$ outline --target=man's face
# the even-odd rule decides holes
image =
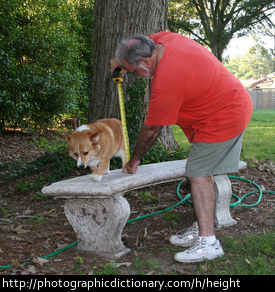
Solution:
[[[136,76],[148,78],[148,79],[152,77],[153,75],[153,74],[150,69],[150,62],[148,59],[150,58],[142,58],[139,63],[139,64],[134,65],[129,63],[124,59],[122,59],[123,66],[121,67],[124,69],[129,72],[134,74]],[[146,61],[142,59],[147,59]]]

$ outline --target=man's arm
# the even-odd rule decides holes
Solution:
[[[127,164],[125,166],[123,170],[126,173],[131,173],[133,174],[137,172],[138,166],[142,157],[150,150],[160,133],[163,127],[164,126],[151,126],[144,124],[143,125],[140,130],[136,143],[136,145],[132,154],[131,158]]]

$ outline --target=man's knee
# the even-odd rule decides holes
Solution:
[[[213,176],[209,176],[205,177],[187,177],[187,180],[192,184],[196,184],[209,183],[213,184],[214,183],[214,179]]]

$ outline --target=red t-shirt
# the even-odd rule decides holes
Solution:
[[[148,125],[157,126],[177,124],[181,127],[190,142],[206,142],[210,143],[226,141],[231,139],[237,136],[243,132],[249,123],[253,109],[251,98],[247,91],[236,77],[228,71],[214,55],[198,43],[184,36],[175,33],[161,32],[149,36],[156,44],[160,43],[165,46],[165,51],[157,66],[151,85],[151,94],[149,102],[148,113],[145,122]]]

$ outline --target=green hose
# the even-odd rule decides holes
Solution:
[[[242,180],[248,182],[252,184],[257,188],[258,188],[258,191],[251,192],[246,194],[242,197],[241,198],[238,196],[234,194],[231,195],[238,199],[237,200],[235,203],[230,204],[230,207],[234,207],[238,205],[238,206],[243,207],[250,208],[248,207],[253,207],[259,204],[262,198],[262,196],[263,192],[261,187],[257,184],[251,181],[244,178],[237,177],[233,176],[228,176],[229,178]],[[250,195],[259,192],[259,197],[257,201],[253,204],[247,204],[249,205],[243,204],[240,203],[244,200],[244,199]]]
[[[263,191],[261,187],[257,184],[249,180],[243,178],[232,176],[228,176],[229,178],[241,180],[248,182],[254,185],[258,190],[258,191],[251,192],[246,194],[240,198],[240,197],[234,194],[232,194],[233,197],[237,199],[237,201],[233,203],[230,204],[230,207],[234,207],[237,206],[249,208],[249,207],[253,207],[259,204],[262,198],[262,195],[264,192],[274,194],[275,192],[273,191]],[[191,195],[190,193],[188,194],[183,198],[181,196],[179,192],[181,186],[183,182],[184,182],[188,179],[183,179],[179,184],[177,188],[177,195],[180,200],[179,202],[172,206],[163,210],[162,210],[142,216],[129,220],[125,223],[127,224],[147,218],[170,210],[177,207],[178,206],[183,203],[193,204],[191,203],[193,202],[188,199]],[[78,241],[76,241],[71,244],[53,253],[43,256],[41,257],[44,258],[49,258],[59,254],[77,245]],[[257,201],[253,204],[249,204],[247,205],[242,203],[243,200],[250,195],[255,194],[255,193],[259,193],[259,197]],[[0,266],[0,270],[2,269],[13,268],[12,264],[7,266]],[[26,266],[32,264],[32,262],[27,262],[22,265]]]
[[[244,178],[233,176],[227,176],[232,179],[236,179],[248,182],[255,186],[258,190],[258,191],[251,192],[246,194],[240,198],[240,197],[235,194],[233,194],[231,195],[237,199],[237,201],[235,202],[230,204],[230,207],[234,207],[238,205],[238,206],[243,207],[250,208],[248,207],[253,207],[259,204],[262,198],[262,196],[263,192],[270,193],[275,193],[275,192],[269,191],[263,191],[261,187],[257,184],[251,181]],[[241,204],[244,199],[250,195],[255,194],[255,193],[259,193],[259,197],[257,201],[253,204]],[[191,204],[193,203],[189,200],[187,199],[192,195],[190,194],[189,194],[183,199],[180,196],[179,191],[181,184],[187,179],[183,179],[178,186],[177,190],[177,194],[179,197],[181,199],[185,202]]]

